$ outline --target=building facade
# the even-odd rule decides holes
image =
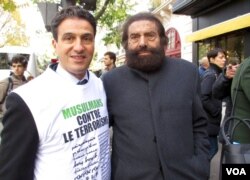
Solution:
[[[173,14],[186,15],[191,16],[192,20],[192,33],[187,35],[185,40],[192,43],[192,56],[193,62],[198,64],[198,59],[205,55],[211,49],[218,47],[225,49],[227,53],[227,58],[229,62],[231,58],[232,59],[238,59],[241,63],[246,57],[250,56],[250,12],[250,0],[212,0],[208,1],[200,0],[176,0],[173,6]]]
[[[173,5],[175,2],[175,0],[158,0],[159,5],[155,4],[156,8],[152,10],[152,13],[156,15],[162,22],[166,31],[166,35],[168,38],[168,43],[165,52],[166,55],[172,57],[181,58],[185,59],[189,61],[193,61],[192,58],[192,43],[190,42],[186,42],[185,39],[188,34],[192,33],[192,20],[190,16],[188,15],[183,15],[173,14],[172,11]]]

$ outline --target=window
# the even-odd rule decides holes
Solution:
[[[166,35],[168,39],[168,42],[165,53],[167,56],[179,58],[181,57],[181,44],[179,34],[175,28],[171,28],[166,31]]]
[[[198,43],[198,55],[199,59],[204,56],[206,56],[207,52],[212,49],[216,47],[219,47],[223,49],[227,52],[227,60],[238,58],[240,62],[244,59],[243,49],[244,45],[244,30],[241,31],[239,31],[222,35],[223,36],[214,37],[209,39],[203,40],[202,41]]]

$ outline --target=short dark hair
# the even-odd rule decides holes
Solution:
[[[131,24],[136,21],[146,20],[150,21],[155,22],[158,29],[158,32],[161,40],[161,44],[166,45],[167,45],[168,41],[168,38],[166,36],[164,27],[159,19],[152,14],[153,13],[146,12],[143,12],[136,14],[128,18],[126,22],[125,22],[123,26],[122,43],[123,46],[126,50],[128,43],[128,29]]]
[[[13,56],[9,64],[11,67],[14,63],[18,63],[22,64],[22,66],[26,68],[28,63],[28,61],[26,57],[20,54],[16,54],[18,55]]]
[[[113,63],[115,63],[116,59],[116,54],[110,51],[109,51],[105,53],[104,56],[108,55],[110,59],[113,59]]]
[[[207,53],[208,62],[209,61],[210,63],[210,58],[215,58],[217,56],[219,52],[224,54],[226,57],[226,53],[225,50],[224,50],[221,48],[215,48],[211,50]]]
[[[65,19],[77,17],[77,18],[85,20],[89,22],[93,28],[94,30],[94,35],[96,35],[96,21],[94,17],[91,13],[79,6],[70,6],[66,8],[65,8],[58,12],[52,20],[51,25],[51,30],[53,37],[57,42],[58,38],[58,27]]]

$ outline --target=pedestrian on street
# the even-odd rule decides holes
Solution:
[[[234,63],[230,63],[224,68],[223,69],[222,73],[220,73],[220,74],[214,83],[212,89],[212,96],[215,98],[225,102],[226,106],[225,113],[223,120],[227,119],[231,114],[232,109],[231,90],[231,86],[234,75],[235,76],[237,68],[238,68],[239,64],[239,60],[235,60]],[[219,141],[223,143],[224,143],[221,133],[219,133]],[[233,61],[228,61],[231,62]]]
[[[28,61],[25,56],[24,56],[20,54],[16,54],[18,55],[13,56],[9,64],[11,69],[11,71],[9,77],[6,78],[1,80],[0,83],[0,133],[1,135],[2,127],[2,119],[4,114],[6,110],[5,106],[5,102],[8,95],[12,90],[24,84],[28,81],[24,75],[25,72],[27,68]],[[1,142],[1,136],[0,138],[0,144]]]
[[[200,100],[200,79],[199,74],[195,65],[185,60],[166,57],[164,50],[167,43],[167,39],[163,25],[152,13],[140,13],[130,17],[125,23],[123,28],[122,43],[126,53],[126,64],[106,73],[103,77],[104,85],[107,95],[107,100],[110,119],[110,124],[113,128],[111,175],[111,180],[162,180],[166,179],[179,180],[195,179],[200,180],[207,180],[209,176],[209,170],[210,166],[209,157],[209,145],[206,127],[207,119]]]
[[[18,54],[14,56],[13,56],[9,64],[11,69],[11,73],[10,73],[9,77],[6,78],[0,81],[0,119],[2,119],[2,117],[5,111],[5,100],[8,94],[14,89],[28,82],[25,76],[24,75],[25,72],[27,67],[28,61],[25,56]]]
[[[115,65],[116,59],[116,54],[113,52],[109,51],[105,53],[104,56],[103,60],[105,67],[106,68],[102,70],[101,79],[103,75],[104,74],[109,71],[115,68],[116,68],[116,63]]]
[[[94,52],[96,29],[96,22],[93,16],[89,12],[78,6],[73,6],[60,10],[52,20],[51,27],[53,38],[52,43],[58,56],[58,62],[52,64],[38,77],[10,93],[7,99],[6,104],[7,111],[3,118],[2,144],[0,146],[0,180],[6,180],[84,180],[88,179],[97,180],[110,180],[110,174],[109,127],[109,122],[106,104],[106,96],[101,79],[98,78],[88,70]]]
[[[199,72],[201,79],[207,69],[209,68],[209,62],[207,57],[206,56],[202,57],[199,61]]]
[[[226,54],[224,50],[220,48],[214,48],[207,53],[207,55],[210,65],[203,76],[201,82],[201,94],[202,104],[208,118],[208,124],[207,129],[209,137],[210,145],[210,158],[211,160],[216,153],[217,153],[218,149],[218,141],[217,137],[219,133],[221,120],[222,116],[222,100],[217,99],[213,96],[212,89],[213,91],[213,86],[225,65],[226,59]]]

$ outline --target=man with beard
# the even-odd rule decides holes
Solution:
[[[150,13],[139,13],[129,18],[124,25],[122,39],[122,44],[126,52],[126,64],[107,73],[103,77],[104,87],[107,94],[107,101],[110,118],[110,124],[113,128],[112,158],[111,161],[111,179],[116,180],[158,180],[171,179],[186,180],[188,179],[207,180],[209,176],[209,144],[206,129],[206,125],[207,119],[201,104],[200,93],[199,74],[196,65],[184,60],[165,57],[164,49],[167,44],[167,39],[163,25],[155,16]]]

